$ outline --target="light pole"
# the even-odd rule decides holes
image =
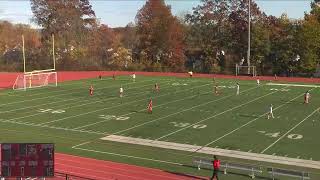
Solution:
[[[248,0],[248,44],[247,57],[247,61],[248,67],[249,65],[250,66],[251,62],[250,64],[250,56],[251,46],[250,48],[251,44],[251,35],[250,37],[251,33],[251,0]],[[249,67],[248,68],[248,75],[250,72],[250,67]]]

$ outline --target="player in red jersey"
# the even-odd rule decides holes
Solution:
[[[91,97],[93,95],[94,89],[92,85],[91,85],[89,89],[89,93]]]
[[[147,109],[148,111],[148,113],[152,114],[152,109],[153,111],[152,106],[152,99],[150,99]]]

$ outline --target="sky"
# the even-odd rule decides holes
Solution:
[[[99,19],[101,23],[106,24],[111,27],[124,27],[129,23],[134,21],[137,12],[144,4],[146,0],[90,0],[92,6],[97,18]],[[278,17],[285,12],[289,18],[294,18],[296,19],[303,18],[305,12],[310,12],[310,4],[312,0],[256,0],[256,2],[262,11],[263,11],[268,15],[273,15]],[[20,23],[29,24],[33,27],[38,27],[31,22],[32,14],[29,0],[0,0],[0,20],[5,20],[9,21],[13,23]],[[165,0],[168,5],[171,5],[172,11],[174,15],[180,16],[188,12],[192,12],[192,8],[200,4],[200,0]]]

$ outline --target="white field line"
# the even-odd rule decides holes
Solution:
[[[153,120],[151,121],[145,122],[123,130],[117,131],[119,132],[111,133],[114,135],[119,134],[123,132],[130,131],[128,130],[134,129],[138,127],[144,126],[145,125],[162,119],[179,114],[183,112],[188,111],[192,109],[196,108],[200,106],[206,105],[210,103],[215,102],[220,100],[225,99],[229,97],[234,96],[234,94],[230,94],[232,95],[225,96],[221,98],[220,98],[207,102],[194,106],[193,107],[182,110],[175,113],[170,114]],[[250,88],[244,91],[240,92],[241,93],[252,90],[253,89],[259,88],[257,86],[256,87]]]
[[[262,151],[260,152],[263,153],[269,149],[282,139],[285,137],[296,128],[304,122],[310,117],[314,114],[320,110],[320,107],[315,110],[305,118],[289,130],[283,135],[267,147]]]
[[[298,87],[311,87],[316,88],[320,87],[320,86],[316,85],[312,85],[302,84],[292,84],[278,83],[268,83],[265,85],[280,86],[286,86],[291,87],[289,86]]]
[[[88,142],[85,142],[72,146],[72,148],[76,148],[76,147],[80,146],[91,143],[91,141],[86,141]]]
[[[257,153],[253,153],[235,150],[228,150],[227,148],[223,149],[219,148],[206,147],[202,149],[197,153],[209,155],[215,155],[236,158],[241,159],[252,160],[261,162],[265,162],[281,164],[299,166],[320,169],[320,162],[294,158],[290,158],[270,155]],[[160,141],[156,141],[138,138],[135,138],[123,136],[110,135],[100,139],[115,142],[146,146],[165,149],[175,150],[187,152],[194,152],[195,150],[200,148],[201,146],[186,144],[170,142]],[[189,153],[188,156],[194,157]]]
[[[51,96],[47,96],[39,98],[37,98],[26,100],[18,101],[2,104],[1,103],[0,107],[8,105],[15,104],[23,102],[27,102],[41,99],[45,99],[49,98],[62,96],[72,94],[81,93],[79,92],[73,92],[69,93],[65,93]],[[96,89],[96,90],[107,89],[115,87],[119,87],[119,85],[114,85],[116,86],[111,86],[103,88]],[[142,82],[155,81],[153,80],[148,80],[146,81],[140,81]],[[123,85],[133,84],[136,83],[134,82],[129,83]],[[67,90],[69,91],[72,89]],[[138,83],[140,82],[136,82],[137,83]]]
[[[242,125],[237,128],[236,128],[222,136],[216,139],[215,140],[208,143],[200,148],[201,149],[196,150],[197,151],[201,150],[203,148],[208,146],[218,141],[231,134],[232,134],[237,131],[244,127],[245,127],[250,124],[256,121],[262,117],[267,115],[269,113],[267,112],[250,121]],[[303,93],[298,96],[286,102],[275,108],[274,107],[274,111],[286,105],[292,101],[293,101],[298,98],[299,98],[305,94]]]
[[[48,124],[55,122],[61,121],[63,120],[72,118],[81,116],[97,112],[102,111],[107,109],[111,109],[117,107],[119,107],[123,105],[131,104],[133,103],[148,100],[144,98],[144,99],[137,100],[128,102],[129,103],[124,103],[119,105],[113,106],[106,108],[98,109],[93,111],[85,112],[87,113],[78,114],[73,116],[69,116],[64,118],[54,120],[43,123],[39,124],[41,125]],[[156,97],[154,98],[156,98],[172,94],[174,92],[170,92],[170,93],[163,94]],[[191,88],[186,89],[179,91],[175,91],[178,92],[185,91],[191,89],[195,87],[193,87]],[[143,94],[145,94],[144,91]]]
[[[0,118],[0,122],[4,123],[8,123],[20,125],[24,125],[34,127],[49,128],[49,129],[62,130],[67,131],[80,133],[84,133],[100,135],[104,135],[106,134],[98,131],[94,131],[78,130],[71,129],[69,128],[57,127],[45,125],[41,126],[43,125],[34,124],[23,122],[9,121],[1,119]]]
[[[279,91],[274,91],[272,92],[259,97],[247,102],[236,106],[232,108],[219,113],[204,119],[203,119],[183,128],[177,130],[167,134],[156,139],[154,140],[159,140],[172,135],[184,130],[198,124],[213,118],[226,113],[233,110],[241,107],[250,103],[258,100],[264,97],[268,96],[277,92]]]
[[[61,101],[56,101],[48,103],[40,104],[32,106],[28,106],[23,108],[19,108],[7,111],[0,111],[0,115],[2,113],[6,113],[15,111],[27,109],[36,107],[41,106],[52,104],[63,102],[71,100],[80,99],[87,98],[87,96],[83,97],[78,97],[69,99],[65,99]],[[140,88],[147,86],[151,86],[154,84],[149,84],[141,86],[138,87],[128,88],[127,91],[130,90]],[[134,93],[137,94],[141,94],[141,92],[139,93]],[[83,100],[85,101],[89,101],[89,100]],[[91,101],[93,100],[90,100],[90,102]],[[107,100],[106,98],[105,100]]]
[[[188,99],[190,99],[196,96],[197,96],[199,95],[195,95],[188,97],[172,101],[169,101],[169,102],[154,106],[153,107],[153,108],[157,107],[161,107],[161,106],[176,102],[182,101]],[[89,124],[74,128],[75,129],[82,129],[82,128],[91,126],[101,123],[109,121],[111,121],[111,117],[110,119],[103,120]],[[119,115],[120,116],[125,116],[136,113],[137,112],[132,112],[130,113]],[[144,108],[138,111],[139,112],[141,112],[146,110],[146,108]],[[206,86],[209,84],[203,84],[205,85],[197,86],[198,87]]]
[[[100,151],[88,149],[76,147],[72,149],[82,150],[85,151],[98,153],[102,154],[106,154],[110,155],[123,157],[137,159],[141,160],[145,160],[155,162],[169,164],[174,165],[183,166],[183,164],[175,162],[160,160],[147,158],[135,156],[125,155],[116,153]]]
[[[89,103],[79,104],[79,102],[75,102],[77,104],[79,105],[77,105],[71,106],[70,105],[74,103],[74,102],[72,103],[64,104],[57,106],[53,107],[56,108],[58,108],[63,107],[67,105],[68,105],[70,106],[68,107],[64,108],[64,110],[87,105],[98,103],[105,102],[106,100],[115,99],[119,98],[120,97],[110,97],[112,98],[108,98],[101,100],[95,101],[85,100],[81,102],[87,101],[91,101]],[[9,119],[6,121],[11,121],[19,119],[27,118],[28,117],[32,117],[37,115],[44,114],[42,111],[41,113],[37,113],[25,116],[16,117],[16,118]],[[149,91],[145,91],[141,92],[133,94],[133,95],[144,94]],[[117,106],[112,106],[107,109],[109,109],[114,107],[118,107],[119,105]],[[43,124],[39,124],[42,125],[47,123],[41,123]],[[147,86],[146,84],[145,86]],[[150,86],[149,84],[148,86]],[[133,89],[132,87],[131,89]]]
[[[104,135],[107,133],[97,132],[98,131],[84,130],[72,129],[60,127],[49,126],[47,125],[36,124],[25,122],[19,122],[8,120],[6,120],[0,119],[0,122],[16,124],[29,126],[33,127],[37,127],[48,128],[60,130],[71,131],[83,133],[97,134]],[[179,91],[176,92],[181,92],[192,89],[193,88],[188,88],[190,89],[186,89]],[[170,94],[172,93],[168,93],[166,95]]]

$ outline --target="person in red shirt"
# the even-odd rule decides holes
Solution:
[[[211,178],[211,180],[213,180],[215,177],[216,179],[217,180],[219,179],[218,175],[220,167],[220,161],[217,157],[217,156],[214,155],[213,168],[213,174]]]
[[[91,97],[93,94],[94,89],[92,85],[91,85],[89,89],[89,93]]]
[[[153,111],[152,106],[152,99],[150,99],[147,109],[148,111],[148,113],[152,114],[152,109]]]

